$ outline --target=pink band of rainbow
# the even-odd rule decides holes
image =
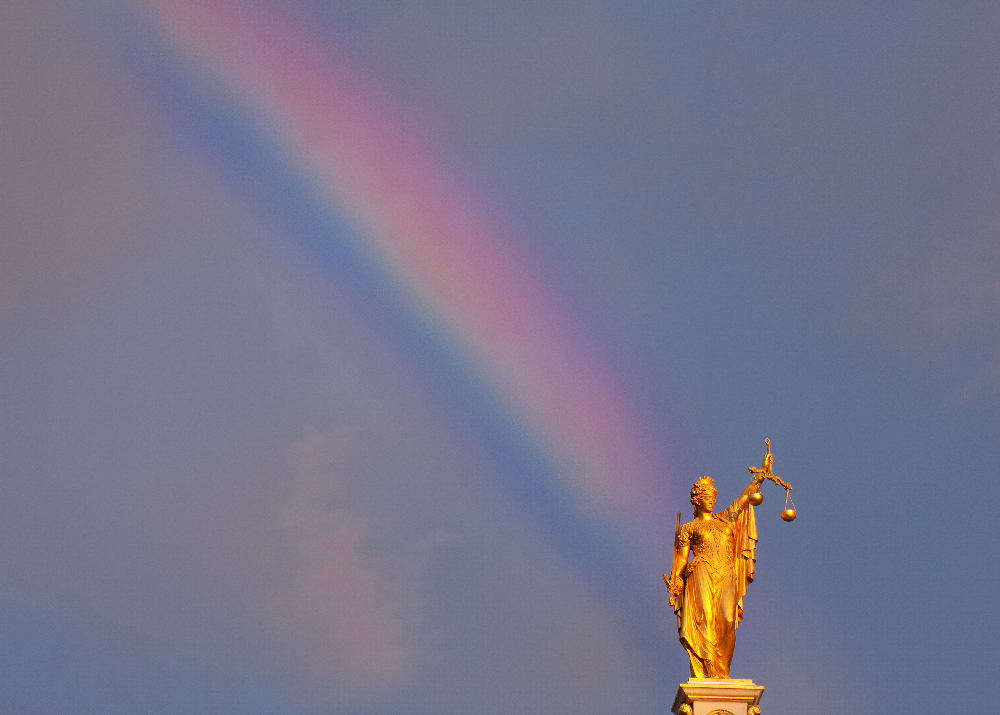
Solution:
[[[331,208],[355,226],[372,256],[451,340],[495,394],[557,460],[560,475],[587,513],[620,524],[658,522],[665,511],[662,461],[638,411],[535,269],[497,219],[476,203],[455,173],[444,169],[443,154],[422,137],[377,89],[377,83],[269,2],[218,0],[151,0],[145,5],[172,42],[232,99],[252,114]]]

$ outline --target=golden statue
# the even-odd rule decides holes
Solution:
[[[786,508],[781,517],[788,522],[795,518],[795,509],[787,507],[790,486],[773,474],[769,440],[765,440],[768,449],[760,469],[749,467],[753,478],[739,497],[723,512],[713,513],[717,495],[712,479],[706,475],[693,484],[689,497],[694,507],[694,519],[681,527],[681,515],[678,510],[671,573],[662,575],[670,593],[670,602],[677,616],[680,641],[689,655],[692,678],[728,678],[735,644],[735,632],[742,618],[742,601],[748,585],[753,580],[757,534],[753,507],[764,500],[758,489],[766,478],[786,488]]]

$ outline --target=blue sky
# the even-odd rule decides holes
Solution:
[[[0,8],[0,711],[23,713],[664,713],[688,668],[657,572],[639,571],[628,546],[563,506],[558,493],[525,481],[537,466],[449,364],[449,347],[409,318],[383,277],[350,270],[352,228],[282,178],[280,162],[239,132],[238,107],[216,106],[131,8],[112,2],[9,1]],[[513,224],[643,402],[651,429],[673,455],[664,490],[687,517],[689,483],[710,473],[723,501],[737,495],[770,437],[778,473],[793,484],[799,519],[781,523],[777,488],[757,510],[761,539],[732,672],[765,685],[765,713],[917,712],[988,707],[997,660],[997,518],[992,508],[1000,432],[1000,244],[997,225],[1000,9],[992,3],[479,2],[291,0],[284,5],[330,47],[356,57],[478,183],[475,190]],[[342,254],[317,252],[317,234]]]

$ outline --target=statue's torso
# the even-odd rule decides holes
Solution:
[[[696,560],[705,562],[716,574],[733,567],[734,541],[735,537],[732,525],[717,514],[713,514],[712,518],[707,520],[697,519],[685,525],[682,529],[682,537],[686,536]]]

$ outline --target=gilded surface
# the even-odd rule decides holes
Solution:
[[[766,478],[790,490],[789,485],[773,475],[770,442],[766,439],[767,451],[760,469],[750,468],[752,479],[739,497],[722,512],[714,513],[717,492],[710,477],[702,477],[691,488],[691,502],[694,507],[694,519],[681,527],[679,511],[675,538],[673,563],[670,575],[664,577],[677,618],[680,641],[689,655],[692,678],[728,678],[735,644],[735,634],[743,614],[743,597],[753,577],[757,536],[753,503],[760,503],[759,487]]]

